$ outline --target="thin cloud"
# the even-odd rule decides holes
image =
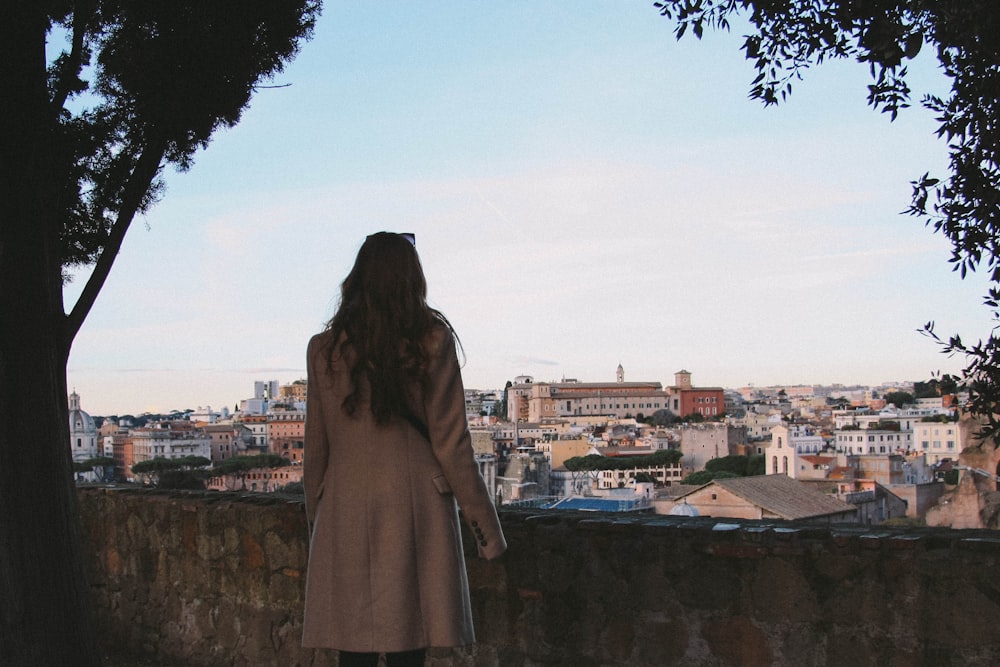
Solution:
[[[525,356],[510,358],[511,364],[528,365],[534,365],[557,366],[561,364],[559,362],[551,360]]]

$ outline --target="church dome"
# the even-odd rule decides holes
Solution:
[[[86,412],[80,408],[80,396],[74,391],[69,397],[69,425],[71,434],[76,433],[94,435],[97,431],[94,419]]]
[[[81,409],[79,395],[74,391],[69,397],[69,420],[70,444],[74,459],[89,458],[97,455],[97,431],[95,420],[86,412]]]
[[[669,515],[675,516],[698,517],[699,513],[697,509],[689,504],[686,501],[676,505],[669,511]]]

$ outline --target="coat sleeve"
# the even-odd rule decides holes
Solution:
[[[327,439],[327,432],[323,420],[324,412],[322,408],[320,385],[320,371],[318,357],[321,356],[319,341],[315,336],[309,343],[307,354],[307,402],[303,459],[303,483],[305,495],[305,506],[307,518],[310,524],[314,522],[318,503],[323,491],[323,483],[326,476],[329,454],[329,443]]]
[[[480,556],[490,559],[500,556],[506,549],[506,543],[494,505],[476,463],[466,416],[464,390],[453,336],[448,332],[432,339],[437,343],[437,349],[429,350],[428,384],[425,395],[425,411],[431,444],[436,457],[467,522],[475,537]]]

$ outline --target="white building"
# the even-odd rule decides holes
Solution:
[[[928,463],[935,464],[946,458],[956,460],[964,447],[962,430],[957,422],[936,422],[919,422],[915,425],[913,437],[916,452],[926,455]]]
[[[268,381],[254,381],[254,399],[278,400],[280,393],[280,386],[278,380],[272,380]]]
[[[895,430],[874,428],[875,424],[871,424],[868,428],[844,428],[834,432],[834,444],[836,451],[847,454],[862,455],[899,453],[913,450],[914,439],[912,431],[903,429]]]
[[[188,414],[189,421],[196,422],[202,422],[210,424],[214,424],[229,417],[229,409],[224,407],[221,411],[213,411],[211,406],[198,406],[198,408]]]
[[[75,391],[69,395],[69,418],[70,446],[73,460],[78,463],[101,455],[103,450],[98,445],[98,432],[93,418],[80,408],[80,397]]]
[[[204,430],[190,427],[182,428],[178,424],[165,422],[150,427],[130,430],[130,434],[133,444],[133,464],[156,458],[176,459],[188,456],[196,456],[211,460],[212,454],[212,439]],[[131,470],[127,474],[131,476]]]

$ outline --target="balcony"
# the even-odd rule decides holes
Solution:
[[[501,515],[511,549],[499,562],[467,559],[479,644],[465,649],[432,649],[427,664],[442,666],[625,665],[991,665],[1000,664],[1000,636],[995,631],[1000,612],[1000,534],[988,531],[906,530],[636,515],[511,510]],[[176,493],[90,488],[79,490],[84,528],[91,559],[88,564],[103,645],[145,664],[206,666],[257,665],[335,665],[334,652],[301,649],[299,642],[307,550],[306,525],[301,501],[237,493]]]

